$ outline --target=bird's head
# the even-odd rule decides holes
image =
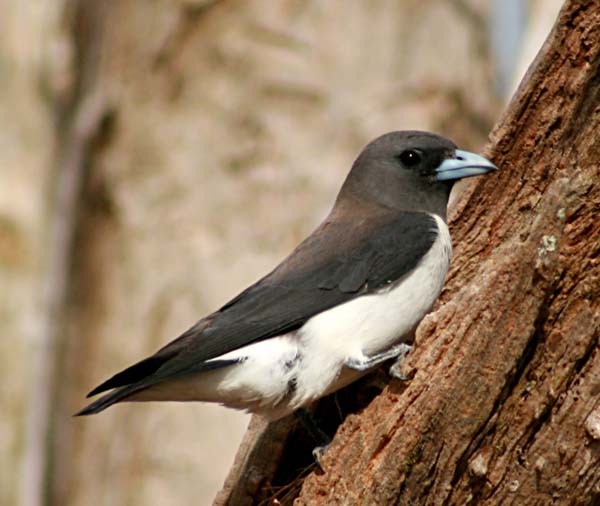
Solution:
[[[488,173],[498,169],[495,165],[482,156],[458,149],[452,141],[436,134],[418,131],[396,131],[379,137],[367,145],[355,161],[338,197],[338,203],[349,198],[371,204],[410,211],[432,212],[444,216],[450,191],[454,182],[464,178]]]

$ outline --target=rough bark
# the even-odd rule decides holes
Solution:
[[[416,346],[405,367],[414,377],[404,384],[393,380],[364,410],[346,417],[322,460],[323,472],[297,473],[286,481],[278,481],[281,469],[301,468],[299,456],[278,447],[256,453],[259,460],[272,454],[282,459],[273,474],[256,475],[260,464],[246,448],[216,504],[353,505],[357,504],[400,505],[476,504],[483,505],[573,505],[596,504],[600,501],[600,354],[598,348],[600,309],[600,137],[600,6],[594,0],[566,2],[554,29],[494,132],[486,151],[501,169],[496,175],[472,182],[455,206],[450,221],[455,246],[453,265],[436,311],[427,317],[419,328]],[[253,487],[248,488],[248,470],[252,471]],[[264,432],[258,432],[258,441],[264,441]]]

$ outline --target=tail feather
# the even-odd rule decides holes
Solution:
[[[133,384],[150,376],[155,372],[165,363],[177,353],[173,352],[169,354],[157,354],[138,362],[113,376],[96,387],[88,393],[86,397],[91,397],[108,390]]]
[[[237,364],[241,359],[214,360],[197,364],[192,367],[179,371],[159,372],[160,365],[150,361],[151,357],[118,373],[97,387],[89,393],[88,397],[109,389],[114,389],[91,403],[78,412],[73,416],[84,416],[98,413],[114,404],[125,400],[130,396],[154,385],[183,377]],[[129,380],[135,380],[127,384],[125,383]]]
[[[98,413],[116,403],[124,400],[131,395],[145,388],[145,386],[137,385],[128,385],[130,386],[125,386],[106,394],[92,402],[81,410],[72,416],[84,416]]]

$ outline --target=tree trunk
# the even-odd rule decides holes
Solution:
[[[393,381],[362,410],[345,418],[321,461],[324,473],[307,466],[307,443],[298,444],[302,431],[289,419],[265,427],[255,420],[217,504],[261,504],[332,505],[467,505],[579,505],[600,503],[600,354],[598,348],[600,317],[600,88],[600,5],[594,0],[566,2],[553,31],[494,132],[486,152],[501,169],[496,175],[473,181],[454,207],[449,220],[455,247],[453,265],[436,311],[429,315],[418,329],[416,345],[404,368],[414,376],[405,383]],[[315,410],[326,424],[336,417],[331,398],[322,400]],[[336,401],[344,408],[348,392],[342,392]],[[364,393],[366,382],[352,391]]]

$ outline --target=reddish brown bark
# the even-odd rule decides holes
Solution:
[[[566,2],[555,28],[505,114],[493,132],[487,153],[502,169],[494,176],[474,181],[454,208],[450,221],[455,246],[453,266],[437,310],[424,320],[406,367],[414,372],[414,378],[404,384],[394,381],[363,410],[344,419],[322,461],[324,473],[312,472],[305,478],[288,470],[301,468],[299,452],[291,452],[284,440],[296,441],[289,420],[253,436],[263,443],[253,446],[250,441],[216,504],[276,504],[275,500],[299,505],[374,504],[584,505],[600,502],[600,354],[597,347],[600,323],[600,85],[600,6],[595,0]],[[268,446],[268,431],[278,434],[277,446]],[[292,474],[286,481],[281,478],[283,469]],[[289,484],[278,492],[269,486]],[[272,462],[267,472],[261,463]]]

